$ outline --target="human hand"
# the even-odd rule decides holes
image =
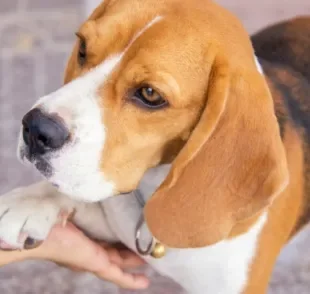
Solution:
[[[54,227],[46,241],[41,245],[35,249],[24,251],[27,259],[42,259],[49,260],[72,269],[94,273],[98,277],[111,282],[123,288],[134,289],[143,289],[147,288],[149,283],[146,277],[142,275],[130,274],[125,272],[124,270],[137,267],[144,264],[143,260],[133,253],[126,249],[117,249],[110,246],[106,243],[97,243],[91,240],[87,237],[70,222],[64,227],[58,224]]]

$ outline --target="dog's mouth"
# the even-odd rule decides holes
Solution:
[[[49,178],[53,175],[53,169],[49,161],[49,160],[42,156],[31,156],[29,150],[27,146],[25,146],[19,150],[19,157],[22,162],[26,164],[28,163],[35,167],[39,173],[43,176],[48,179]]]
[[[36,158],[33,162],[34,165],[39,172],[46,178],[47,178],[51,177],[53,173],[52,172],[52,168],[48,161],[43,158]]]

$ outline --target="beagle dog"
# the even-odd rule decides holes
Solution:
[[[190,294],[246,294],[265,293],[276,258],[284,244],[310,220],[309,154],[310,124],[310,17],[299,18],[270,27],[250,38],[238,19],[220,6],[208,0],[105,0],[79,29],[76,42],[66,70],[65,85],[57,91],[40,99],[24,117],[18,151],[19,157],[34,166],[46,178],[43,182],[12,191],[0,198],[0,245],[2,249],[26,249],[33,240],[44,240],[61,213],[75,211],[73,221],[92,237],[112,242],[121,242],[142,255],[155,270],[177,282]]]

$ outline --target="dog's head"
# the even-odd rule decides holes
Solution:
[[[179,247],[198,246],[214,243],[227,235],[234,223],[261,211],[287,183],[286,161],[270,94],[264,78],[257,65],[249,37],[237,19],[225,10],[208,0],[105,0],[82,26],[77,34],[78,38],[66,70],[65,85],[57,91],[40,99],[23,120],[23,128],[19,150],[22,158],[27,158],[44,175],[62,191],[78,199],[94,201],[135,189],[145,172],[150,168],[165,163],[172,163],[172,167],[166,179],[147,204],[145,214],[149,227],[156,237],[168,245]]]

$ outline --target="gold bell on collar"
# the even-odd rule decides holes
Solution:
[[[158,259],[164,257],[166,253],[166,249],[164,245],[160,243],[156,242],[151,253],[151,256],[154,258]]]

